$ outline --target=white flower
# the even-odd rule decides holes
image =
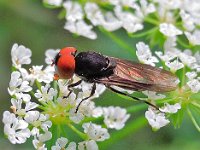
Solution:
[[[148,3],[147,0],[140,0],[139,3],[140,1],[140,6],[136,3],[132,5],[132,9],[133,7],[136,11],[135,14],[141,18],[143,18],[149,14],[156,11],[155,5],[152,3]]]
[[[160,32],[164,34],[166,36],[173,37],[179,35],[183,34],[182,33],[182,31],[176,28],[173,24],[163,23],[161,24],[160,25]]]
[[[63,0],[43,0],[44,2],[50,5],[59,6],[61,6]]]
[[[28,92],[32,90],[32,87],[29,86],[29,82],[28,81],[24,81],[19,77],[21,76],[20,72],[16,71],[15,71],[11,73],[11,79],[9,83],[9,86],[8,91],[10,95],[13,95],[20,92]]]
[[[174,56],[176,51],[177,51],[176,46],[177,45],[176,41],[176,37],[175,36],[173,37],[168,37],[164,44],[164,48],[165,52],[171,52],[173,54],[174,52]]]
[[[49,84],[45,84],[47,85],[41,87],[41,92],[40,90],[36,90],[38,91],[34,94],[36,98],[38,98],[39,101],[45,102],[52,101],[54,97],[57,93],[57,91],[52,88],[51,89]]]
[[[185,50],[184,52],[180,52],[178,57],[179,57],[182,63],[187,66],[191,68],[195,65],[193,64],[196,63],[196,58],[193,56],[191,56],[191,51],[189,50]]]
[[[166,97],[165,95],[156,93],[157,92],[149,91],[143,91],[142,93],[148,96],[148,99],[153,100],[162,99]]]
[[[149,107],[148,111],[145,112],[145,116],[147,119],[149,123],[152,127],[154,129],[160,129],[162,127],[167,125],[170,121],[167,119],[165,117],[164,113],[161,113],[156,110],[156,111],[152,109]]]
[[[192,33],[188,32],[185,32],[185,34],[189,41],[192,45],[200,45],[200,30],[196,30]]]
[[[76,143],[74,142],[70,142],[68,146],[66,148],[67,142],[68,144],[68,139],[63,137],[59,138],[58,138],[56,142],[56,145],[52,146],[51,149],[52,150],[64,150],[62,149],[69,150],[76,150]]]
[[[194,18],[189,14],[187,13],[183,10],[181,10],[180,13],[180,15],[182,19],[184,28],[188,29],[187,30],[187,31],[191,31],[194,30],[195,26],[194,22]]]
[[[30,70],[31,74],[30,75],[29,80],[31,80],[32,85],[36,79],[39,83],[40,82],[49,83],[53,81],[54,75],[55,70],[53,66],[48,66],[43,70],[42,71],[43,66],[32,66],[32,68]]]
[[[103,20],[101,25],[108,31],[114,31],[118,29],[122,26],[122,21],[118,20],[113,14],[114,13],[108,12],[107,12],[104,17],[104,20]]]
[[[195,78],[196,76],[197,78],[197,73],[193,71],[191,72],[187,72],[186,75],[189,80],[191,80]]]
[[[114,11],[116,16],[117,16],[120,21],[122,21],[122,25],[125,30],[130,33],[132,33],[143,29],[143,24],[141,24],[141,19],[136,16],[135,16],[131,13],[122,11],[122,8],[120,6],[116,6],[118,7],[115,7]]]
[[[118,29],[122,26],[122,22],[117,19],[113,14],[114,13],[108,12],[104,14],[106,15],[103,15],[100,9],[97,4],[89,2],[87,3],[86,4],[84,8],[87,16],[87,17],[91,22],[94,26],[100,25],[104,27],[105,29],[109,31],[113,31]]]
[[[40,112],[36,111],[31,111],[27,112],[24,118],[26,121],[34,127],[31,132],[33,136],[34,135],[39,135],[39,129],[42,129],[43,131],[47,131],[52,125],[52,122],[48,120],[48,115],[41,114]],[[37,127],[38,129],[36,129]]]
[[[78,143],[78,150],[98,150],[98,146],[94,140],[88,140],[90,141],[85,141]]]
[[[167,103],[165,103],[165,106],[159,109],[163,112],[168,113],[177,113],[178,110],[182,108],[181,107],[180,103],[177,103],[173,105],[171,105]]]
[[[67,99],[62,97],[59,97],[57,100],[60,105],[60,106],[64,107],[71,106],[75,106],[76,104],[76,94],[72,92]]]
[[[25,116],[27,112],[38,107],[39,105],[34,102],[30,102],[30,101],[26,103],[25,104],[24,108],[22,108],[22,99],[16,99],[12,98],[11,101],[12,105],[11,108],[13,109],[14,113],[18,115],[23,117],[24,116]]]
[[[21,99],[26,103],[30,101],[31,100],[31,96],[29,94],[25,94],[21,92],[20,93],[16,93],[16,95],[15,93],[16,99]]]
[[[77,124],[81,122],[84,118],[84,115],[80,112],[79,111],[75,112],[76,110],[76,108],[74,108],[69,111],[69,116],[70,120],[71,120],[75,123]]]
[[[198,64],[200,65],[200,52],[198,51],[197,51],[194,56],[195,57]]]
[[[63,3],[63,6],[66,10],[66,20],[68,20],[70,22],[74,22],[78,20],[81,20],[83,18],[83,14],[81,6],[79,3],[70,1],[67,1]]]
[[[19,143],[17,144],[25,143],[28,137],[29,139],[30,135],[30,130],[26,127],[28,127],[28,123],[21,119],[16,118],[14,115],[7,111],[6,110],[3,114],[3,121],[5,125],[4,126],[4,132],[7,137],[8,135],[8,138],[12,144],[14,144]]]
[[[104,122],[108,128],[113,128],[119,130],[123,128],[125,124],[125,123],[128,119],[130,116],[130,114],[127,114],[127,113],[126,109],[122,109],[124,108],[109,106],[111,107],[105,108],[104,106],[103,110]]]
[[[95,103],[93,101],[87,100],[83,102],[82,102],[80,106],[78,111],[85,115],[86,116],[91,116],[94,108],[95,108]],[[83,100],[79,98],[76,100],[77,102],[78,105],[80,102],[80,100]]]
[[[162,61],[167,62],[171,61],[172,60],[177,57],[173,52],[168,51],[164,54],[160,51],[156,51],[155,53]]]
[[[31,50],[27,48],[22,45],[14,44],[11,50],[11,54],[13,66],[17,68],[18,68],[22,67],[20,66],[24,64],[29,64],[31,63],[31,59],[30,58],[32,54]]]
[[[32,142],[34,146],[37,150],[47,150],[47,149],[44,143],[45,142],[51,139],[52,137],[52,133],[48,131],[46,131],[42,134],[37,135],[39,136],[34,136],[34,138]]]
[[[67,96],[69,93],[70,92],[68,88],[68,81],[60,79],[59,78],[58,83],[57,81],[60,91],[60,95],[63,96]]]
[[[198,93],[200,90],[200,81],[196,80],[198,79],[193,79],[189,81],[188,80],[187,84],[193,93]]]
[[[103,128],[99,125],[98,125],[91,123],[85,123],[81,126],[84,128],[84,133],[85,133],[87,134],[89,139],[96,141],[103,141],[110,138],[110,136],[107,130],[108,129]]]
[[[75,33],[82,36],[92,39],[96,39],[97,37],[96,33],[91,30],[92,28],[92,26],[85,23],[85,21],[81,20],[74,22],[70,21],[72,22],[66,22],[64,27],[65,29],[71,31],[69,32]]]
[[[103,108],[101,107],[97,107],[93,109],[92,114],[93,117],[97,118],[103,115]]]
[[[83,92],[82,96],[84,96],[82,98],[89,96],[91,92],[93,84],[89,83],[83,81],[79,87]],[[98,98],[106,89],[105,85],[101,84],[96,84],[96,89],[94,95],[89,99]]]
[[[74,106],[70,111],[69,116],[70,120],[71,120],[76,123],[78,123],[82,120],[83,120],[85,116],[89,117],[93,115],[93,111],[95,107],[95,103],[89,100],[87,100],[83,101],[79,107],[77,112],[75,112],[79,103],[81,102],[82,98],[78,98],[76,101],[76,105],[74,105]],[[78,94],[81,95],[81,93]]]
[[[46,49],[45,56],[46,56],[45,60],[46,64],[51,65],[53,62],[56,55],[58,54],[59,50],[60,49],[53,50],[55,49],[48,49],[47,51]]]
[[[96,3],[87,2],[85,5],[84,9],[87,17],[91,22],[94,26],[99,25],[103,22],[104,18],[102,13],[99,7]]]
[[[37,138],[33,139],[32,143],[33,143],[34,148],[38,150],[47,150],[46,145],[37,139],[35,139]]]
[[[141,63],[148,64],[154,66],[156,65],[154,64],[158,62],[158,59],[156,57],[152,56],[151,51],[149,47],[149,46],[142,42],[140,42],[136,44],[136,48],[137,48],[136,54],[138,58]]]
[[[178,59],[175,60],[171,62],[166,62],[165,65],[170,68],[171,71],[174,72],[175,72],[180,69],[184,67],[184,64],[178,61]]]

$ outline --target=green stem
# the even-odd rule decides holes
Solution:
[[[145,19],[144,17],[144,21],[151,24],[158,26],[159,25],[159,21],[153,19],[149,17],[146,17]]]
[[[191,104],[199,108],[200,108],[200,104],[199,104],[195,102],[191,102]]]
[[[38,89],[41,90],[41,83],[36,80],[35,82]]]
[[[69,123],[67,123],[68,127],[69,127],[76,133],[84,140],[87,138],[87,135],[78,130],[78,129]]]
[[[140,104],[138,105],[134,105],[127,108],[126,108],[128,113],[134,113],[139,111],[142,110],[148,106],[144,104]]]
[[[147,123],[146,119],[143,117],[139,117],[141,118],[138,118],[127,124],[126,124],[124,128],[119,131],[121,132],[115,132],[111,134],[111,138],[108,140],[101,143],[99,143],[100,147],[100,149],[105,150],[109,149],[110,146],[124,138],[129,135],[132,134],[136,133],[137,131],[144,127]]]
[[[200,132],[200,127],[193,116],[190,110],[189,109],[188,107],[187,110],[187,111],[190,118],[197,130]]]
[[[156,30],[159,28],[155,27],[151,29],[141,33],[133,34],[129,34],[130,37],[135,38],[140,38],[147,35],[152,33],[156,31]]]
[[[57,81],[54,80],[53,83],[54,90],[56,90],[58,92],[57,95],[54,96],[53,101],[55,102],[57,100],[58,94],[59,94]]]
[[[130,55],[134,55],[134,51],[133,47],[130,46],[126,44],[126,42],[121,39],[114,34],[114,33],[106,31],[106,30],[100,27],[99,26],[99,30],[103,33],[109,37],[115,42],[122,48],[126,50],[132,54]]]
[[[180,80],[182,80],[181,82],[181,86],[182,88],[185,84],[185,77],[186,67],[183,67],[182,79]]]

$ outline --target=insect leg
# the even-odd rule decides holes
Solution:
[[[69,92],[67,96],[63,96],[63,98],[68,98],[71,93],[73,92],[72,88],[80,84],[81,84],[82,80],[78,80],[80,81],[73,83],[69,85],[68,84],[68,88]]]
[[[159,109],[160,108],[155,105],[145,100],[140,99],[136,97],[132,96],[128,94],[117,90],[109,86],[107,86],[111,91],[112,89],[112,91],[117,93],[131,98],[138,101],[141,101],[151,106],[160,111]]]
[[[78,104],[75,111],[76,114],[82,102],[86,100],[94,95],[96,90],[96,83],[94,83],[92,87],[92,88],[91,92],[89,96],[81,100],[79,104]]]

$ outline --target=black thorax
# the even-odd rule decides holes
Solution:
[[[116,63],[114,62],[110,62],[109,58],[98,53],[94,52],[80,52],[75,58],[75,63],[76,61],[75,68],[75,73],[79,76],[83,78],[83,79],[88,81],[92,81],[95,79],[104,78],[102,77],[107,77],[113,74],[113,70],[116,66]]]

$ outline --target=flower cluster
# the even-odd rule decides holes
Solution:
[[[176,81],[180,88],[176,90],[171,98],[169,95],[157,94],[154,92],[144,91],[143,93],[149,97],[147,98],[154,103],[160,99],[166,105],[160,109],[160,111],[152,109],[150,106],[149,110],[145,113],[145,116],[148,120],[149,124],[155,129],[159,129],[160,127],[164,126],[169,123],[169,120],[167,119],[165,114],[172,114],[177,112],[182,106],[187,108],[186,110],[191,118],[198,130],[200,128],[196,123],[196,121],[191,112],[192,108],[199,109],[199,98],[193,98],[193,96],[200,93],[200,80],[199,76],[200,70],[199,51],[192,55],[192,50],[188,49],[183,51],[177,47],[176,37],[169,37],[164,43],[164,51],[154,51],[157,57],[153,56],[152,52],[150,50],[149,46],[142,42],[139,42],[136,46],[137,49],[136,54],[139,59],[140,63],[145,63],[154,66],[159,62],[163,64],[161,67],[174,73],[179,79]],[[172,105],[164,102],[166,98],[168,103],[170,101],[174,104]],[[179,122],[178,125],[179,127],[181,122]],[[193,112],[196,113],[198,112]]]
[[[145,25],[150,24],[154,25],[159,28],[159,31],[163,34],[168,37],[173,37],[179,35],[185,34],[186,38],[189,40],[190,44],[195,45],[200,44],[200,30],[195,27],[200,25],[200,17],[199,13],[200,9],[198,0],[158,0],[118,0],[111,0],[87,1],[55,0],[44,0],[45,6],[52,6],[49,8],[63,8],[63,10],[59,16],[65,17],[66,21],[64,28],[69,31],[76,34],[92,39],[96,39],[97,37],[96,33],[91,29],[94,27],[101,27],[108,31],[114,31],[123,28],[130,34],[140,31],[145,30]]]
[[[12,70],[8,91],[11,96],[11,112],[7,111],[3,112],[4,133],[12,144],[20,144],[25,142],[30,137],[34,138],[32,142],[35,148],[40,150],[47,149],[48,145],[45,142],[50,141],[56,132],[61,133],[60,129],[59,127],[57,132],[52,130],[53,126],[58,126],[62,125],[65,126],[64,130],[70,129],[83,139],[83,141],[76,142],[71,142],[67,145],[68,142],[67,135],[58,135],[57,141],[51,141],[56,143],[54,146],[50,145],[52,149],[80,149],[97,150],[98,148],[97,142],[100,142],[109,139],[110,135],[108,131],[109,128],[118,130],[122,129],[130,116],[124,108],[116,107],[96,107],[94,102],[90,100],[99,97],[105,90],[105,86],[98,84],[95,93],[93,97],[83,102],[80,106],[77,113],[75,111],[81,100],[89,95],[92,87],[91,84],[84,82],[77,86],[75,92],[73,92],[67,97],[69,93],[68,85],[81,79],[75,76],[70,80],[61,80],[55,81],[53,80],[55,68],[51,65],[54,58],[58,51],[50,49],[46,51],[45,55],[46,55],[45,61],[47,65],[43,70],[43,66],[31,66],[28,70],[22,66],[31,64],[31,50],[21,45],[14,44],[11,51],[12,61]],[[102,124],[98,125],[91,121],[97,119],[102,120]],[[80,130],[82,125],[82,131]],[[114,113],[117,112],[117,115]]]

